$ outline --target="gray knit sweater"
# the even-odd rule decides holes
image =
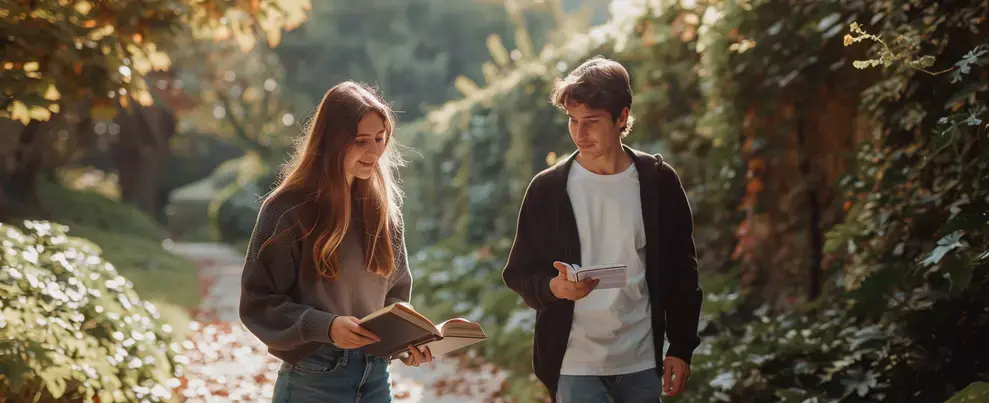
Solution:
[[[330,343],[329,331],[331,323],[338,315],[361,317],[394,302],[410,300],[412,280],[409,270],[402,226],[394,225],[393,243],[396,268],[388,279],[370,273],[365,269],[360,220],[353,219],[339,251],[340,273],[335,280],[327,280],[319,275],[312,262],[312,242],[318,231],[306,238],[298,223],[308,207],[303,205],[303,198],[287,195],[280,195],[263,202],[250,242],[242,276],[242,292],[240,302],[240,318],[247,328],[265,344],[271,354],[289,363],[294,363],[314,352],[321,344]]]

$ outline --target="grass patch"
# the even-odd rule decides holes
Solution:
[[[111,199],[95,191],[71,189],[51,182],[39,181],[38,186],[38,197],[43,206],[35,206],[33,216],[42,216],[49,215],[45,219],[74,227],[79,226],[91,227],[104,231],[160,241],[166,234],[157,221],[133,205]]]
[[[102,231],[96,228],[76,225],[70,227],[69,234],[73,236],[87,239],[101,247],[104,259],[112,263],[121,274],[132,282],[135,290],[142,298],[155,304],[166,321],[172,324],[178,334],[185,331],[189,321],[188,310],[198,307],[200,302],[198,273],[194,262],[165,250],[159,241],[117,233]]]

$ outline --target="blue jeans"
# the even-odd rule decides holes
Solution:
[[[293,365],[283,362],[279,370],[274,389],[272,403],[388,403],[392,401],[391,395],[388,363],[382,359],[366,354],[360,349],[345,350],[326,343],[312,354]]]
[[[662,388],[662,380],[655,368],[628,374],[609,376],[582,376],[560,375],[557,391],[556,403],[656,403],[661,402]]]

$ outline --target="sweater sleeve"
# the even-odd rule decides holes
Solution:
[[[685,191],[676,172],[667,165],[669,180],[665,181],[668,191],[663,191],[668,200],[663,204],[671,207],[672,211],[669,217],[674,217],[669,249],[673,285],[667,289],[672,290],[666,311],[666,333],[670,344],[666,355],[679,358],[689,364],[694,350],[700,343],[698,326],[703,297],[698,277],[698,265],[693,234],[693,222],[691,208]]]
[[[242,274],[242,289],[239,308],[240,317],[245,326],[266,345],[277,350],[289,350],[311,342],[330,343],[329,333],[330,325],[337,315],[295,302],[290,296],[290,291],[295,287],[299,270],[297,257],[294,252],[299,233],[295,231],[298,220],[292,211],[295,206],[283,200],[268,200],[262,207],[252,234]]]
[[[508,287],[521,296],[526,305],[538,311],[543,311],[559,300],[550,290],[550,282],[555,276],[544,270],[539,270],[539,263],[535,254],[538,247],[534,238],[534,232],[538,230],[537,216],[534,211],[537,200],[535,189],[539,176],[530,183],[523,198],[518,218],[516,233],[508,258],[506,265],[502,273],[503,280]]]
[[[395,260],[395,271],[392,275],[392,280],[390,288],[386,295],[385,304],[388,305],[399,302],[410,302],[412,285],[413,280],[409,269],[407,248],[405,243],[404,226],[397,224],[396,235],[393,239],[393,245]]]

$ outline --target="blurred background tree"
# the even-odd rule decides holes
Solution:
[[[19,122],[23,127],[4,131],[3,169],[0,173],[0,204],[11,198],[34,194],[37,175],[44,173],[51,177],[53,167],[70,162],[101,137],[108,136],[118,149],[120,164],[138,164],[137,170],[122,170],[156,183],[174,128],[174,111],[154,109],[156,86],[148,86],[148,78],[171,67],[170,52],[190,42],[212,37],[228,29],[246,47],[254,44],[241,38],[254,37],[256,27],[264,31],[269,39],[277,38],[282,30],[293,28],[302,22],[309,7],[308,0],[273,0],[242,2],[235,5],[228,2],[127,2],[84,1],[68,2],[52,0],[32,2],[3,2],[3,85],[5,94],[1,116]],[[129,178],[122,178],[121,197],[149,212],[155,209],[153,193],[142,189]],[[94,122],[112,120],[121,111],[122,122],[110,125],[101,133],[95,131]],[[4,204],[6,213],[15,207]],[[121,127],[128,130],[118,137]]]

